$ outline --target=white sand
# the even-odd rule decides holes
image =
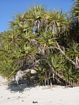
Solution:
[[[0,88],[0,105],[35,105],[33,104],[38,105],[79,105],[79,87],[69,88],[67,88],[59,86],[51,87],[53,88],[47,87],[40,87],[38,86],[34,88],[35,87],[31,88],[25,88],[25,90],[24,91],[20,93],[21,92],[12,92],[6,88],[8,87],[8,86],[4,84],[3,84],[0,82],[1,83]],[[33,103],[33,101],[36,102],[38,103]]]

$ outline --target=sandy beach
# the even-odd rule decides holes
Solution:
[[[42,86],[38,86],[34,87],[26,88],[22,91],[21,92],[19,91],[11,91],[5,83],[6,82],[0,81],[0,105],[35,105],[33,104],[38,105],[50,105],[48,104],[53,105],[79,105],[79,87],[69,88],[67,88],[63,86],[55,86],[51,87],[47,86],[46,87]]]

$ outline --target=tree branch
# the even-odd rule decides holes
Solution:
[[[56,43],[57,47],[55,48],[59,50],[61,54],[65,56],[65,58],[69,61],[74,65],[76,69],[79,69],[79,67],[78,63],[75,62],[64,53],[66,52],[63,51],[57,41]]]

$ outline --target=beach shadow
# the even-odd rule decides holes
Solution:
[[[8,84],[8,88],[6,88],[13,92],[23,92],[26,88],[26,90],[30,90],[33,86],[34,87],[36,86],[32,84],[27,84],[27,81],[26,80],[22,80],[18,82],[20,83],[18,84],[14,81],[13,81]]]

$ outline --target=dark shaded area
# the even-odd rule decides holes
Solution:
[[[52,77],[46,81],[46,84],[44,80],[42,84],[39,84],[38,78],[35,78],[35,77],[28,79],[30,78],[26,79],[23,79],[19,80],[19,83],[17,85],[16,81],[12,81],[8,84],[8,88],[10,91],[17,92],[22,92],[26,89],[29,90],[33,87],[37,86],[38,85],[42,85],[40,86],[45,85],[46,86],[47,85],[48,86],[49,85],[50,87],[51,83],[53,87],[53,85],[57,85],[64,86],[73,87],[70,83],[63,79],[59,74],[55,74],[55,78],[52,78]]]
[[[10,91],[17,92],[23,92],[25,88],[29,90],[30,88],[31,90],[31,88],[36,86],[32,81],[28,81],[23,79],[24,80],[19,80],[19,84],[16,83],[16,81],[12,81],[8,84],[8,88]]]

